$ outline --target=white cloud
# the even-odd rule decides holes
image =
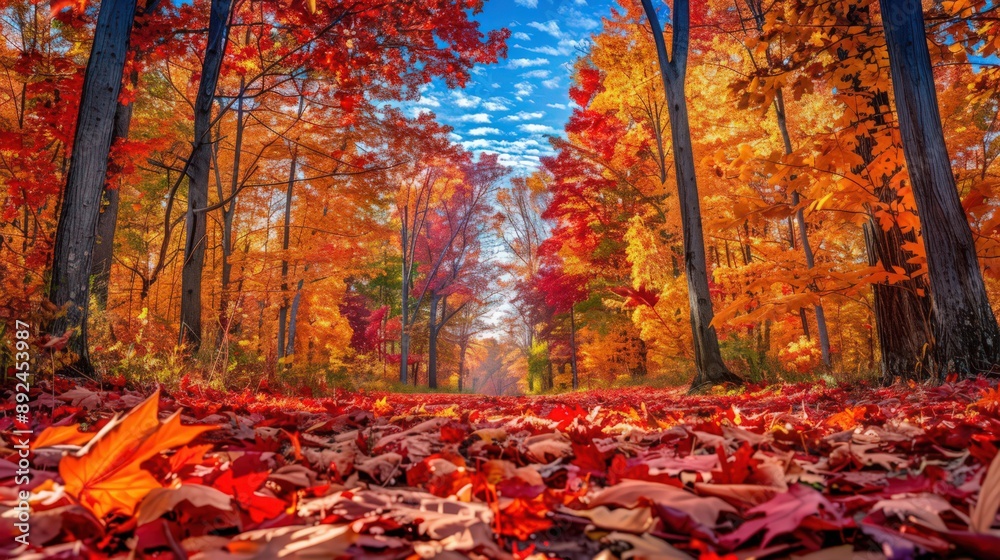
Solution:
[[[549,56],[565,56],[564,52],[556,47],[550,46],[526,47],[519,44],[515,44],[514,47],[517,48],[522,48],[531,52],[542,54]]]
[[[461,108],[468,109],[477,107],[481,103],[481,98],[476,96],[468,95],[460,91],[453,91],[452,94],[453,101],[456,106]]]
[[[535,91],[535,86],[529,82],[526,81],[515,84],[515,94],[518,100],[523,100],[523,98],[531,95]]]
[[[529,171],[537,168],[540,161],[540,157],[550,155],[554,153],[547,143],[534,138],[523,138],[515,140],[509,140],[478,138],[473,140],[461,142],[462,147],[468,150],[483,153],[498,154],[498,160],[505,166],[520,168]]]
[[[538,0],[515,0],[515,4],[528,8],[536,8],[538,4]]]
[[[441,105],[440,101],[436,97],[430,96],[421,96],[415,103],[422,106],[427,107],[440,107]]]
[[[469,122],[476,123],[489,124],[491,121],[490,115],[487,113],[471,113],[469,114],[464,114],[458,117],[458,120],[462,122]]]
[[[557,46],[546,45],[534,47],[526,47],[516,43],[513,47],[521,48],[528,51],[549,56],[570,56],[580,49],[584,49],[589,43],[589,39],[584,38],[579,40],[568,38],[559,39]]]
[[[534,119],[538,119],[544,117],[544,112],[529,112],[521,111],[516,114],[507,116],[503,118],[503,120],[512,121],[521,121]]]
[[[526,171],[537,169],[540,163],[540,159],[538,156],[528,155],[522,155],[500,154],[498,157],[498,163],[505,166],[524,169]]]
[[[586,31],[592,31],[598,28],[601,24],[598,20],[591,18],[576,8],[569,6],[561,6],[558,11],[568,26]]]
[[[558,39],[565,37],[563,33],[560,29],[557,22],[555,20],[551,20],[545,23],[535,22],[528,22],[528,26],[548,34]]]
[[[551,79],[543,81],[542,84],[545,87],[549,89],[557,89],[560,85],[560,78],[556,77]]]
[[[507,67],[514,69],[548,65],[550,60],[543,58],[535,58],[531,59],[525,58],[510,59]]]
[[[431,108],[425,107],[413,107],[409,109],[409,116],[412,118],[416,118],[424,114],[427,114],[432,112]]]
[[[509,110],[509,101],[502,97],[491,97],[481,105],[483,109],[492,112]]]
[[[533,123],[529,124],[524,124],[517,126],[521,131],[532,134],[554,134],[558,131],[556,129],[548,125],[536,124]]]
[[[486,127],[477,127],[467,131],[467,134],[471,136],[480,136],[495,135],[502,134],[500,130],[496,128]]]
[[[511,36],[515,39],[525,41],[530,41],[532,37],[528,34],[524,32],[516,32]]]
[[[537,79],[544,78],[548,78],[550,74],[550,70],[538,69],[539,70],[534,70],[521,74],[522,78],[530,79],[534,78]]]
[[[548,107],[563,110],[569,109],[567,105],[562,103],[551,103],[546,105]]]
[[[492,144],[490,140],[484,139],[476,139],[474,140],[461,142],[462,147],[467,150],[480,150],[489,148]]]

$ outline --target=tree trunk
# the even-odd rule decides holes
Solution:
[[[118,185],[106,184],[103,197],[102,210],[98,223],[97,238],[91,272],[92,289],[99,308],[105,309],[108,301],[111,268],[114,260],[114,237],[117,227],[120,198],[120,188],[124,178],[118,177]],[[112,139],[112,148],[117,142],[128,140],[133,110],[133,103],[122,104],[119,102],[116,107],[114,131]],[[143,19],[161,9],[164,3],[157,0],[151,0],[139,13],[135,14],[133,25],[136,29],[141,28]],[[129,77],[132,88],[137,87],[139,78],[137,70],[133,69]],[[134,59],[138,62],[147,52],[133,52]],[[117,174],[121,171],[109,161],[112,174]],[[148,293],[147,281],[143,277],[143,294]],[[133,280],[136,273],[133,269]]]
[[[300,305],[303,285],[304,281],[300,279],[289,310],[288,331],[287,340],[285,348],[285,356],[294,355],[294,349],[297,325],[298,310]]]
[[[820,344],[822,362],[828,369],[831,365],[831,359],[829,335],[823,308],[820,303],[815,303],[814,308],[817,320],[817,332]],[[802,208],[797,208],[795,215],[795,220],[798,225],[799,235],[808,270],[812,270],[815,266],[815,258],[808,235],[807,226],[804,219],[804,212]],[[776,94],[775,105],[779,129],[781,133],[786,154],[791,154],[793,150],[787,124],[787,119],[782,90],[779,89]],[[804,310],[800,308],[800,316],[804,332],[807,338],[810,338],[807,319]],[[798,191],[792,191],[791,195],[792,205],[798,207],[800,198]],[[814,291],[818,290],[814,282],[810,287]]]
[[[89,297],[89,278],[92,267],[96,235],[115,121],[115,115],[137,2],[126,0],[106,0],[100,7],[91,53],[85,74],[65,193],[57,229],[50,292],[51,301],[57,306],[65,309],[65,314],[55,319],[48,329],[56,337],[68,330],[76,331],[69,341],[69,348],[78,355],[74,368],[88,375],[93,372],[87,345],[87,324]]]
[[[202,66],[199,88],[194,107],[194,125],[193,146],[187,170],[188,178],[188,205],[182,276],[180,326],[179,342],[193,352],[200,348],[202,333],[202,274],[204,266],[208,199],[208,187],[211,157],[210,133],[212,109],[217,84],[227,42],[228,26],[232,0],[212,0],[207,46]]]
[[[437,342],[440,325],[437,315],[440,297],[437,293],[432,291],[430,295],[429,328],[428,353],[428,389],[437,389]]]
[[[222,206],[222,246],[221,279],[219,309],[219,334],[217,344],[220,348],[224,344],[231,330],[235,310],[230,311],[230,286],[232,278],[233,228],[236,206],[235,196],[239,186],[240,170],[243,136],[245,126],[244,115],[244,101],[242,94],[236,102],[236,114],[237,118],[234,142],[234,158],[230,183],[229,203]],[[245,82],[241,77],[241,93]]]
[[[828,368],[831,366],[831,357],[829,336],[823,306],[819,303],[815,303],[814,308],[817,321],[817,333],[819,340],[823,365]],[[796,211],[796,220],[806,262],[807,269],[812,270],[815,266],[815,258],[809,240],[802,207]],[[800,197],[797,191],[792,192],[792,205],[799,206]],[[809,337],[808,326],[803,313],[803,327],[807,338]],[[814,291],[819,291],[814,281],[809,287]]]
[[[290,245],[291,214],[293,199],[293,192],[297,171],[297,144],[292,150],[292,155],[286,191],[282,237],[281,283],[280,287],[282,300],[278,318],[279,324],[277,344],[278,360],[286,356],[286,333],[289,302],[288,297],[288,279],[289,263],[287,255]]]
[[[815,263],[806,225],[803,211],[800,207],[795,214],[795,221],[789,216],[789,237],[791,249],[795,248],[795,234],[792,223],[797,220],[799,232],[808,269],[814,268]],[[774,103],[777,123],[782,137],[785,153],[789,156],[793,151],[791,140],[787,125],[787,116],[782,88],[777,88]],[[822,362],[828,369],[831,365],[830,345],[828,330],[822,305],[816,302],[814,309],[817,320],[817,328],[821,350]],[[758,32],[763,36],[766,17],[762,3],[758,0],[747,0],[746,4],[754,18]],[[799,312],[801,325],[806,338],[811,340],[808,321],[805,308],[800,308]],[[798,191],[792,191],[791,196],[794,207],[799,205],[799,195]],[[768,65],[773,66],[774,62],[769,47],[765,52]],[[809,288],[817,291],[817,286],[813,283]]]
[[[99,308],[105,310],[108,300],[111,267],[113,262],[113,245],[119,209],[121,178],[116,176],[117,185],[112,185],[110,181],[106,182],[103,197],[102,209],[98,221],[93,260],[91,271],[94,295]],[[133,109],[133,103],[123,104],[119,102],[116,107],[112,140],[112,145],[128,138]],[[134,87],[137,81],[137,75],[134,71],[130,78]],[[112,174],[117,174],[120,169],[111,169]]]
[[[461,393],[464,391],[465,359],[469,342],[468,338],[463,337],[460,344],[458,370],[458,392]]]
[[[637,346],[637,358],[638,358],[636,367],[633,371],[633,377],[644,379],[648,374],[648,348],[646,343],[638,334],[635,338]]]
[[[407,385],[407,374],[409,345],[408,324],[409,298],[410,264],[407,257],[408,237],[407,221],[408,209],[404,207],[404,213],[401,228],[402,263],[401,284],[401,328],[400,351],[400,373],[399,380],[402,385]]]
[[[926,366],[927,350],[932,338],[929,324],[930,304],[926,279],[913,277],[901,281],[873,284],[873,307],[879,344],[879,364],[884,382],[890,382],[898,376],[909,378],[921,378]],[[904,235],[896,222],[886,229],[873,206],[867,205],[869,219],[864,228],[868,261],[872,266],[881,263],[884,270],[895,274],[900,267],[911,277],[918,267],[907,262],[910,256],[903,246],[904,241],[917,241],[916,233],[912,232]],[[845,88],[856,94],[858,99],[867,98],[869,103],[854,103],[848,105],[857,115],[857,122],[866,121],[863,128],[870,130],[893,126],[892,112],[888,91],[864,84],[859,74],[853,74]],[[897,169],[872,179],[874,194],[882,205],[898,204],[901,198],[890,182],[895,173],[902,171],[903,165],[899,164]],[[851,171],[861,173],[880,156],[875,151],[877,141],[871,133],[858,135],[854,151],[863,161]],[[851,10],[845,15],[850,25],[872,32],[874,25],[869,6],[865,5]],[[847,64],[851,63],[847,52],[842,50],[837,55]]]
[[[935,341],[933,371],[940,378],[951,371],[968,375],[988,370],[1000,362],[1000,331],[988,300],[972,234],[958,194],[943,133],[920,0],[880,0],[899,124],[907,167],[920,218],[928,265],[928,273],[932,294],[932,327]]]
[[[570,337],[571,361],[572,385],[572,390],[577,390],[579,386],[579,380],[577,362],[577,355],[576,340],[575,336],[576,332],[575,313],[573,306],[570,307],[570,321],[571,326]]]
[[[709,287],[699,198],[685,94],[686,67],[689,43],[689,0],[676,0],[672,9],[673,27],[672,61],[668,58],[663,33],[651,0],[641,0],[651,29],[657,52],[661,76],[667,100],[675,164],[675,171],[682,224],[686,274],[697,372],[691,387],[694,392],[710,386],[725,383],[742,383],[741,379],[731,372],[722,360],[716,331],[711,325],[714,316]]]
[[[931,337],[926,328],[930,323],[930,299],[915,292],[919,289],[927,290],[925,284],[920,278],[892,283],[873,284],[873,307],[876,318],[876,326],[880,347],[880,367],[884,383],[890,383],[897,377],[920,379],[924,377],[923,367]],[[865,242],[870,266],[880,265],[889,273],[901,268],[912,274],[917,266],[905,261],[906,255],[901,249],[904,241],[917,241],[914,232],[904,235],[896,225],[885,231],[873,216],[864,226]]]

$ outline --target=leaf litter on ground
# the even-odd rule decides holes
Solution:
[[[721,559],[768,558],[996,558],[1000,545],[997,510],[1000,505],[1000,428],[995,385],[981,378],[933,387],[919,385],[845,388],[803,384],[708,396],[687,396],[678,390],[644,389],[606,390],[545,397],[499,397],[335,392],[324,399],[220,392],[184,383],[177,393],[110,390],[58,378],[33,390],[34,436],[30,483],[17,487],[12,395],[7,391],[0,427],[5,460],[0,462],[0,555],[34,560],[70,558],[172,558],[198,560],[269,558]],[[14,540],[19,490],[30,490],[31,546],[23,547]]]

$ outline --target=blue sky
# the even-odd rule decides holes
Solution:
[[[573,63],[588,46],[590,36],[599,30],[601,19],[609,13],[611,0],[487,0],[482,13],[476,16],[485,31],[505,27],[511,30],[507,59],[495,65],[475,67],[472,81],[462,90],[449,90],[437,81],[423,88],[420,100],[406,104],[406,110],[412,115],[422,111],[433,111],[441,122],[454,128],[453,140],[475,153],[490,152],[499,153],[501,162],[524,174],[537,167],[539,158],[551,153],[545,136],[560,133],[572,109],[568,94]]]

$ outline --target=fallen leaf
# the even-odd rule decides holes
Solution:
[[[977,533],[988,533],[994,523],[1000,503],[1000,454],[998,452],[985,472],[978,499],[970,512],[970,529]]]
[[[660,483],[634,480],[624,480],[617,485],[604,489],[590,501],[589,506],[614,505],[633,509],[643,503],[657,503],[685,513],[695,521],[709,527],[714,527],[721,512],[736,512],[735,508],[720,499],[712,497],[701,497],[680,488]]]
[[[90,510],[99,518],[117,510],[130,516],[136,506],[151,490],[162,486],[149,472],[141,468],[141,464],[162,451],[186,444],[199,435],[216,427],[210,426],[181,426],[179,411],[162,423],[157,419],[159,391],[126,415],[110,422],[83,448],[76,453],[63,458],[59,465],[59,472],[64,481],[66,492]]]

